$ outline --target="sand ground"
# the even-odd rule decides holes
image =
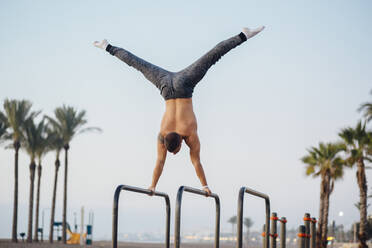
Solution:
[[[0,240],[0,248],[24,248],[22,247],[29,248],[45,248],[49,247],[56,248],[78,248],[82,247],[87,248],[107,248],[112,247],[112,243],[109,241],[96,241],[91,245],[88,246],[84,245],[83,246],[77,245],[64,245],[59,243],[55,243],[51,244],[47,242],[31,243],[25,243],[21,241],[17,243],[13,243],[8,240]],[[137,243],[119,242],[119,247],[124,248],[165,248],[164,244],[158,243]],[[213,244],[209,243],[195,244],[186,243],[182,243],[181,246],[183,248],[212,248]],[[333,245],[334,248],[357,248],[359,244],[345,243],[338,243]],[[219,245],[222,248],[235,248],[235,244],[225,244],[223,243]],[[372,248],[372,244],[368,243],[368,247]],[[261,247],[255,247],[249,246],[249,248],[263,248]],[[170,247],[175,247],[172,243]],[[331,248],[332,246],[327,246]]]
[[[10,248],[45,248],[49,247],[58,248],[76,248],[80,247],[93,248],[112,247],[112,243],[109,241],[97,241],[93,243],[93,245],[86,246],[86,245],[82,246],[78,245],[64,245],[59,243],[55,243],[51,244],[47,242],[31,243],[17,242],[19,243],[12,243],[8,240],[0,240],[0,247],[3,248],[9,247]],[[159,243],[135,243],[119,242],[119,247],[126,248],[164,248],[164,244]],[[212,248],[214,244],[195,244],[183,243],[181,247],[188,248]],[[233,244],[221,244],[220,247],[223,248],[232,248],[236,246]],[[170,247],[175,247],[172,243]]]

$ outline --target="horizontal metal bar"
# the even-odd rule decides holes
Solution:
[[[198,189],[187,186],[182,186],[180,187],[181,190],[181,187],[182,187],[184,192],[185,191],[192,193],[201,195],[214,198],[217,199],[219,199],[218,195],[214,193],[212,193],[212,194],[208,196],[207,192],[206,192],[203,190]]]
[[[121,189],[119,190],[124,190],[133,192],[145,194],[150,195],[152,195],[164,197],[168,197],[169,196],[165,193],[156,191],[152,191],[148,189],[145,189],[137,187],[126,185],[120,185],[117,187]]]
[[[155,192],[145,189],[127,185],[120,185],[115,189],[113,208],[113,219],[112,236],[112,240],[113,248],[117,248],[117,244],[118,222],[118,216],[119,198],[121,191],[129,191],[148,195],[152,195],[162,197],[165,199],[166,207],[166,231],[165,236],[166,234],[166,241],[165,239],[166,244],[166,248],[169,248],[170,244],[170,205],[169,196],[165,193],[155,191]]]
[[[252,195],[263,198],[267,200],[269,200],[269,196],[268,195],[257,191],[249,188],[247,187],[243,187],[245,188],[245,192]]]
[[[181,186],[178,191],[177,196],[176,204],[175,221],[175,248],[179,248],[180,246],[180,222],[181,212],[182,196],[184,191],[204,196],[211,197],[215,199],[216,207],[215,234],[215,242],[214,246],[215,248],[219,248],[220,225],[220,200],[218,195],[213,193],[209,196],[205,191],[198,189],[186,186]]]

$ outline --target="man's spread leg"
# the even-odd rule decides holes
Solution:
[[[130,66],[138,70],[151,82],[160,90],[164,87],[166,83],[165,81],[169,79],[172,73],[162,68],[152,64],[140,58],[126,50],[122,48],[117,47],[110,45],[105,39],[101,42],[94,42],[95,46],[103,49],[110,53],[111,55],[115,56]]]
[[[178,73],[177,78],[191,88],[195,87],[195,86],[204,76],[211,66],[217,62],[220,58],[231,50],[244,42],[248,39],[254,36],[264,29],[262,27],[254,30],[247,29],[249,28],[244,28],[242,32],[238,35],[231,37],[231,38],[221,42],[195,62],[185,69]]]
[[[131,66],[138,70],[151,82],[160,90],[161,90],[162,84],[163,86],[162,81],[163,79],[168,77],[171,73],[171,72],[150,63],[138,57],[122,48],[116,47],[109,44],[106,49],[106,51],[110,53],[111,55],[115,56],[130,66]]]

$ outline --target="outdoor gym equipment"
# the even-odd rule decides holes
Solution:
[[[280,237],[280,246],[281,248],[285,248],[286,246],[286,225],[287,221],[285,217],[283,217],[280,219],[279,220],[281,224]]]
[[[117,244],[118,222],[118,216],[119,198],[121,191],[129,191],[144,194],[157,196],[162,197],[165,199],[166,207],[166,226],[165,239],[166,248],[169,248],[170,244],[170,205],[169,196],[165,193],[155,191],[155,192],[149,191],[151,190],[125,185],[120,185],[115,189],[113,208],[113,219],[112,236],[113,248],[117,248]]]
[[[311,240],[310,244],[310,248],[316,248],[316,225],[317,221],[316,218],[312,218],[310,229]]]
[[[298,247],[301,248],[305,248],[306,244],[306,239],[308,236],[306,233],[306,229],[305,225],[300,225],[299,228],[298,239],[299,237],[298,242]]]
[[[265,248],[276,248],[276,241],[278,236],[277,231],[277,221],[281,222],[280,243],[280,248],[286,248],[286,217],[279,219],[276,212],[272,214],[270,219],[270,202],[269,196],[254,190],[247,187],[240,187],[238,198],[237,219],[237,248],[243,248],[243,206],[245,193],[261,198],[265,200],[265,223],[262,236],[264,237],[263,246]],[[170,248],[170,207],[169,196],[165,193],[159,192],[126,185],[119,185],[116,189],[114,194],[113,215],[112,239],[113,248],[117,248],[118,220],[119,197],[122,190],[149,195],[162,197],[165,199],[166,207],[166,221],[165,244],[166,248]],[[199,195],[211,197],[215,199],[216,208],[215,237],[214,247],[219,248],[220,226],[220,200],[218,195],[214,193],[208,196],[205,191],[186,186],[181,186],[178,190],[176,202],[175,223],[175,248],[179,248],[181,241],[180,237],[181,219],[181,213],[182,197],[184,192],[187,192]],[[298,236],[298,247],[303,248],[315,248],[315,238],[316,226],[315,228],[316,219],[310,217],[310,214],[306,213],[304,219],[305,225],[300,225]],[[271,219],[271,228],[272,232],[270,234],[270,221]]]
[[[315,248],[316,228],[316,219],[311,217],[309,213],[305,213],[303,220],[304,220],[304,225],[300,226],[298,236],[298,241],[297,243],[299,248]],[[281,222],[281,231],[279,236],[280,240],[280,248],[286,248],[286,223],[287,221],[285,217],[283,217],[280,219],[278,218],[276,213],[272,213],[271,218],[272,222],[271,223],[271,231],[270,235],[269,235],[271,239],[270,248],[276,248],[276,240],[278,236],[277,231],[277,221]],[[266,237],[265,225],[264,224],[262,236]],[[265,241],[262,247],[265,248]]]
[[[180,186],[177,195],[175,221],[175,248],[179,248],[180,246],[180,222],[181,212],[182,196],[184,191],[191,193],[200,195],[204,196],[208,196],[206,192],[202,190],[189,187],[185,186]],[[209,197],[211,197],[215,199],[216,209],[215,232],[215,240],[214,247],[217,248],[219,247],[220,225],[220,202],[219,198],[217,194],[212,193]]]
[[[266,214],[265,221],[265,233],[268,234],[270,233],[270,203],[269,196],[267,195],[251,189],[247,187],[241,187],[239,193],[238,201],[237,226],[237,246],[238,248],[242,248],[243,232],[243,212],[244,194],[247,193],[254,196],[265,199]],[[268,248],[269,246],[269,235],[265,235],[264,247]]]
[[[271,232],[270,237],[271,243],[270,241],[271,247],[271,248],[275,248],[277,247],[276,240],[278,236],[277,231],[277,222],[279,218],[277,217],[277,213],[273,212],[270,218],[271,222]]]

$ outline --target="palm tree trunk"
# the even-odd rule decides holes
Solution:
[[[322,246],[323,248],[327,247],[327,242],[328,228],[328,224],[329,206],[329,202],[330,192],[331,186],[330,173],[328,170],[325,177],[325,196],[324,203],[323,216],[322,235]]]
[[[28,227],[27,242],[30,243],[32,242],[32,229],[33,215],[33,211],[34,187],[35,169],[36,166],[34,161],[32,161],[29,168],[30,168],[30,185],[29,200],[29,204],[28,223]]]
[[[13,214],[12,233],[12,242],[17,242],[17,226],[18,206],[18,157],[20,145],[20,143],[19,141],[15,141],[13,144],[14,150],[15,148],[15,157],[14,176],[14,197]]]
[[[37,182],[37,188],[36,205],[35,219],[34,232],[34,241],[38,241],[38,236],[39,218],[39,212],[40,194],[40,185],[41,181],[42,167],[40,163],[37,167],[37,173],[38,177]]]
[[[324,219],[324,214],[325,196],[325,192],[326,188],[325,183],[325,175],[321,175],[321,179],[320,196],[319,218],[318,223],[318,227],[316,231],[316,247],[318,248],[322,248],[322,239],[323,233],[322,235],[323,230],[322,225],[323,227]]]
[[[65,151],[65,163],[64,182],[64,191],[63,210],[63,215],[62,230],[63,228],[62,239],[63,243],[66,244],[66,222],[67,203],[67,182],[68,164],[68,154],[69,146],[67,143],[64,147]]]
[[[358,160],[357,165],[357,180],[360,192],[360,216],[359,239],[359,248],[368,248],[367,243],[366,245],[367,235],[367,187],[365,171],[365,167],[364,163],[363,158],[362,158]]]
[[[51,216],[50,223],[49,238],[49,242],[52,243],[53,243],[53,238],[54,224],[55,210],[56,194],[57,186],[58,172],[60,164],[60,162],[58,158],[57,158],[55,162],[55,171],[54,180],[53,195],[52,199]]]

